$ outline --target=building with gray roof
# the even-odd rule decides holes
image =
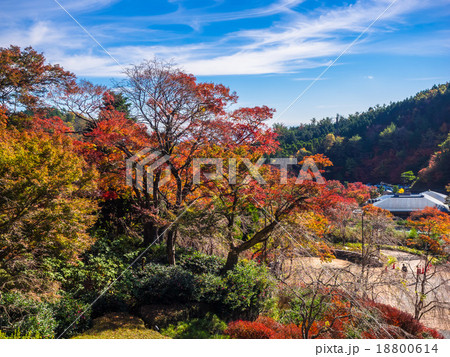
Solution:
[[[417,194],[409,194],[411,193],[401,194],[384,195],[370,202],[375,206],[390,211],[392,214],[400,216],[406,216],[415,211],[421,210],[427,207],[434,207],[443,212],[450,213],[450,208],[445,202],[446,196],[437,192],[431,191],[427,191]]]

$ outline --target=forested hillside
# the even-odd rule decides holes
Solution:
[[[326,118],[319,121],[313,119],[311,123],[294,127],[276,126],[283,155],[289,156],[296,155],[301,156],[319,153],[325,153],[334,164],[327,177],[340,180],[370,182],[386,181],[399,184],[401,172],[412,171],[417,175],[423,168],[427,168],[421,172],[421,182],[436,187],[443,187],[450,176],[448,167],[449,147],[447,138],[450,130],[450,97],[449,82],[418,93],[415,96],[402,101],[372,108],[363,113],[356,113],[347,117]]]

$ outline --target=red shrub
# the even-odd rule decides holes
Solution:
[[[330,329],[328,338],[337,339],[344,339],[347,337],[345,333],[345,327],[343,319],[336,319]],[[347,320],[349,319],[344,319]]]
[[[228,326],[224,333],[232,338],[239,339],[267,339],[274,338],[275,332],[263,324],[259,322],[254,322],[244,321],[238,320],[240,321],[231,322]]]
[[[423,333],[425,333],[434,338],[435,339],[444,339],[443,335],[439,333],[439,332],[434,329],[429,328],[425,327]]]
[[[410,314],[388,305],[377,303],[375,307],[382,313],[383,318],[388,324],[393,325],[399,327],[410,334],[417,336],[423,331],[425,327]]]
[[[376,333],[371,329],[370,330],[362,332],[361,337],[364,339],[377,339],[378,337]]]
[[[294,324],[290,324],[288,325],[280,325],[282,326],[281,330],[279,330],[273,338],[280,339],[302,339],[302,333],[301,328]]]
[[[272,330],[276,332],[280,331],[283,327],[284,326],[280,323],[279,323],[273,319],[265,316],[259,316],[256,320],[256,322],[263,324],[263,325]]]
[[[302,337],[301,329],[297,326],[295,324],[283,325],[268,317],[260,316],[255,322],[243,321],[236,321],[230,323],[224,333],[228,335],[232,338],[243,339],[301,339]]]

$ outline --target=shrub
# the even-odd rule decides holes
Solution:
[[[240,263],[224,277],[208,273],[196,275],[180,266],[166,266],[154,264],[147,264],[143,270],[134,273],[135,286],[134,293],[139,305],[165,303],[179,303],[198,302],[211,304],[221,316],[231,318],[235,316],[250,318],[256,318],[264,309],[266,301],[271,294],[272,281],[266,268],[253,262]]]
[[[109,312],[128,311],[133,302],[133,298],[131,291],[134,284],[133,276],[131,271],[125,271],[126,267],[139,253],[139,249],[136,248],[137,243],[128,237],[124,236],[118,236],[113,239],[102,235],[98,229],[95,233],[99,238],[92,248],[75,264],[68,264],[56,266],[54,268],[55,279],[59,281],[62,289],[73,298],[86,303],[90,303],[96,299],[104,290],[108,286],[120,276],[120,281],[112,285],[108,290],[94,305],[92,311],[92,316],[97,317]],[[48,263],[54,265],[54,261]]]
[[[387,324],[398,327],[409,334],[414,336],[418,338],[442,338],[442,336],[435,330],[426,327],[420,322],[414,318],[411,314],[407,313],[389,305],[387,305],[371,301],[368,302],[369,306],[375,307],[380,313],[382,318]]]
[[[279,331],[283,328],[283,324],[280,323],[273,319],[269,317],[263,316],[259,316],[256,320],[256,322],[261,323],[267,327],[274,331]]]
[[[91,309],[91,317],[94,318],[100,317],[108,313],[113,312],[129,312],[134,304],[134,300],[130,298],[130,294],[121,292],[121,291],[118,292],[112,288],[104,294],[105,295],[100,296]],[[93,296],[91,301],[94,301],[99,296]],[[119,285],[123,282],[119,282],[114,285]]]
[[[125,269],[125,265],[119,262],[104,256],[86,258],[84,262],[80,261],[77,266],[66,266],[60,269],[59,278],[63,290],[73,298],[81,302],[90,303],[98,298],[107,286],[114,282],[116,278],[120,276],[121,272]],[[133,302],[133,297],[131,293],[134,283],[131,271],[126,271],[117,283],[113,284],[101,298],[96,301],[92,308],[92,315],[94,318],[109,312],[128,311]]]
[[[226,323],[221,320],[215,315],[209,313],[203,318],[198,318],[187,321],[178,322],[178,325],[170,325],[165,329],[162,330],[162,334],[172,338],[183,339],[199,339],[222,338],[226,337],[222,334],[227,327]]]
[[[283,305],[279,313],[279,321],[284,324],[294,324],[298,325],[303,323],[302,312],[303,314],[311,309],[310,313],[316,315],[316,320],[320,320],[324,318],[324,312],[331,307],[332,295],[325,292],[316,294],[314,302],[311,297],[314,293],[313,288],[307,287],[286,288],[282,287],[278,292],[279,300],[279,304]],[[327,295],[321,304],[319,301],[325,293]],[[302,295],[302,299],[298,297]]]
[[[148,249],[146,255],[145,253],[146,261],[148,258],[148,262],[151,262],[157,264],[167,264],[167,258],[166,245],[162,244],[154,244]]]
[[[393,325],[399,327],[408,333],[412,335],[416,336],[424,330],[424,325],[418,321],[410,314],[393,307],[392,306],[379,303],[375,303],[375,307],[381,312],[382,317],[389,325]]]
[[[239,320],[240,321],[231,322],[228,326],[224,333],[232,338],[237,339],[269,339],[273,338],[277,334],[273,330],[269,328],[262,323],[258,322],[243,321]]]
[[[230,323],[224,333],[228,335],[232,338],[243,339],[302,339],[302,332],[300,327],[294,324],[283,325],[268,317],[260,316],[255,322],[245,321],[241,321],[241,320]]]
[[[270,301],[274,284],[273,280],[267,268],[252,261],[246,262],[240,261],[233,270],[228,272],[225,278],[226,290],[222,303],[225,314],[232,318],[236,316],[253,319],[263,312],[265,308]]]
[[[300,327],[294,324],[290,324],[282,326],[282,328],[278,331],[274,337],[274,338],[281,339],[301,339],[302,337],[302,332]]]
[[[195,282],[196,285],[195,290],[195,296],[194,298],[196,302],[200,302],[207,303],[213,305],[220,305],[226,295],[227,290],[226,285],[223,278],[219,276],[211,274],[203,274],[196,277]]]
[[[225,263],[225,259],[212,255],[205,254],[197,251],[190,254],[184,255],[180,258],[180,265],[187,270],[188,270],[195,274],[202,274],[206,273],[218,275]]]
[[[76,300],[69,296],[65,296],[53,305],[54,317],[57,323],[55,331],[55,336],[57,337],[64,333],[63,338],[69,338],[88,329],[91,324],[91,310],[89,305]],[[78,319],[76,318],[82,313],[84,314]]]
[[[34,335],[31,333],[25,334],[21,334],[20,330],[18,330],[13,333],[9,335],[0,331],[0,339],[40,339],[43,338],[39,335],[41,334],[34,334]]]
[[[177,266],[165,266],[153,264],[149,264],[141,271],[135,273],[136,287],[134,293],[139,304],[166,303],[181,303],[194,301],[196,284],[194,275],[190,272],[185,270],[181,267]]]
[[[425,327],[422,333],[422,337],[425,338],[443,339],[444,339],[443,335],[441,334],[437,331],[433,329]]]
[[[50,304],[38,301],[17,292],[0,293],[0,331],[9,336],[11,336],[17,333],[21,336],[39,336],[43,338],[53,338],[55,329],[57,324],[53,316]]]

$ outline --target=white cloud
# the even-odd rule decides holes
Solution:
[[[222,4],[222,1],[218,1],[214,4],[205,6],[201,8],[187,9],[182,5],[183,1],[169,1],[167,2],[179,4],[177,10],[172,12],[160,15],[148,15],[128,17],[118,17],[117,20],[126,22],[130,21],[135,22],[143,22],[149,24],[161,24],[165,25],[174,24],[183,24],[189,26],[195,30],[199,30],[205,25],[213,23],[239,20],[243,19],[258,18],[283,13],[291,13],[292,9],[306,0],[278,0],[268,6],[249,8],[245,10],[229,12],[218,11],[217,6]]]
[[[124,66],[157,56],[168,59],[172,59],[188,71],[198,75],[230,75],[283,73],[324,66],[341,53],[349,43],[361,33],[392,1],[376,0],[359,1],[352,5],[336,7],[329,9],[321,8],[303,14],[292,10],[304,0],[279,0],[274,5],[227,13],[214,12],[214,7],[191,10],[184,9],[181,1],[172,1],[178,5],[178,10],[169,14],[157,16],[99,18],[95,27],[85,27]],[[15,18],[9,17],[0,31],[0,45],[4,47],[14,43],[23,46],[31,45],[44,52],[50,61],[61,64],[67,69],[81,76],[104,77],[121,77],[122,68],[105,53],[60,9],[55,9],[56,3],[44,4],[43,9],[59,10],[56,17],[53,11],[51,19],[30,20],[31,9],[27,14],[20,7]],[[350,53],[402,52],[407,47],[412,51],[449,51],[448,31],[441,31],[441,35],[433,38],[411,38],[424,46],[415,46],[410,42],[398,43],[392,35],[400,26],[413,26],[407,20],[409,14],[435,8],[442,15],[447,14],[448,0],[398,0],[375,25],[363,39],[351,49]],[[274,14],[282,14],[281,20],[264,29],[247,30],[231,32],[218,39],[206,36],[191,37],[191,44],[180,45],[178,39],[190,35],[167,31],[149,29],[149,24],[183,24],[195,22],[197,30],[208,23],[228,21],[245,18],[270,16]],[[61,1],[62,5],[76,13],[111,5],[116,0],[77,1]],[[143,39],[159,40],[160,45],[143,45]],[[24,1],[36,10],[38,2]],[[9,7],[13,2],[7,1],[6,12],[12,11]],[[134,45],[128,45],[126,40],[133,41]],[[416,17],[421,21],[426,21],[425,17]],[[211,11],[208,16],[204,16],[206,11]],[[198,37],[202,41],[195,42]]]
[[[298,81],[309,81],[309,82],[322,80],[326,80],[329,78],[317,78],[319,79],[312,77],[303,77],[299,78],[293,78],[293,80]]]
[[[0,14],[0,18],[6,18],[11,17],[11,21],[19,18],[24,18],[35,19],[47,16],[55,16],[55,14],[61,15],[61,8],[55,0],[49,0],[2,0],[1,6],[3,11]],[[58,0],[59,3],[70,12],[79,13],[95,10],[107,7],[121,0]]]

